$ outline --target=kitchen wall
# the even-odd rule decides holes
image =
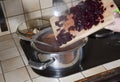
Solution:
[[[27,20],[36,18],[41,17],[45,17],[50,18],[53,14],[52,9],[53,3],[52,5],[52,0],[0,0],[1,6],[2,4],[2,9],[3,9],[7,24],[8,28],[8,31],[2,32],[0,32],[0,36],[7,34],[16,32],[16,30],[19,24],[23,23],[21,22],[26,22]],[[81,0],[64,0],[68,6],[69,7],[76,5],[79,1],[83,1]],[[120,0],[115,0],[116,3],[119,3]]]
[[[16,30],[19,24],[21,24],[23,22],[27,21],[27,20],[36,18],[41,17],[45,17],[49,18],[53,15],[52,8],[53,4],[52,6],[52,0],[2,0],[4,1],[0,1],[1,4],[3,9],[7,24],[7,25],[9,29],[10,30],[4,33],[0,33],[0,36],[7,34],[16,32]],[[77,4],[79,0],[64,0],[68,6],[69,7],[70,7]]]

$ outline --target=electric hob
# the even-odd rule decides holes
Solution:
[[[84,56],[82,61],[82,65],[84,70],[100,65],[106,63],[119,59],[120,59],[120,33],[112,32],[113,31],[102,29],[104,30],[101,30],[89,36],[89,38],[87,44],[84,46],[83,51],[83,56]]]
[[[81,53],[83,53],[83,57],[81,61],[82,62],[77,62],[81,64],[82,69],[77,65],[79,64],[77,64],[70,68],[69,69],[56,72],[53,70],[47,69],[43,71],[38,70],[34,69],[32,70],[35,72],[41,75],[49,77],[62,77],[76,73],[93,67],[103,64],[119,59],[120,59],[120,33],[113,32],[108,30],[102,29],[104,30],[101,30],[89,36],[88,37],[88,41],[84,47],[82,48],[83,52]],[[20,43],[26,56],[29,59],[27,60],[31,59],[35,61],[38,61],[39,63],[39,59],[37,57],[36,53],[40,53],[38,52],[36,52],[31,46],[29,42],[22,40],[20,40]],[[50,72],[47,71],[51,70],[50,71]]]

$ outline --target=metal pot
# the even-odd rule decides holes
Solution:
[[[82,60],[82,47],[86,44],[87,40],[87,38],[83,38],[85,39],[82,39],[71,45],[64,48],[61,48],[57,49],[53,47],[48,46],[41,44],[33,42],[31,43],[32,47],[38,51],[39,52],[41,53],[38,55],[39,59],[41,62],[42,63],[37,63],[31,60],[29,60],[29,63],[32,68],[39,70],[43,70],[50,67],[50,68],[55,69],[59,69],[57,70],[61,69],[68,68],[72,66],[77,63],[77,62]],[[53,34],[53,32],[51,28],[47,28],[43,30],[34,36],[33,39],[38,40],[38,39],[42,41],[44,40],[41,40],[47,36],[47,35],[52,34]],[[47,39],[45,41],[49,39],[47,37]],[[51,40],[53,40],[52,38]]]

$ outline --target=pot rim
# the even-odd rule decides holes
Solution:
[[[59,51],[55,51],[51,52],[53,51],[49,52],[51,51],[45,51],[38,48],[36,46],[34,42],[31,42],[31,46],[38,51],[42,53],[49,54],[53,53],[52,54],[58,53],[59,54],[60,53],[73,51],[73,50],[81,48],[87,43],[88,39],[88,37],[86,37],[80,40],[83,42],[83,43],[76,47],[74,47],[71,49],[63,50]],[[47,27],[49,28],[46,28],[35,35],[34,34],[33,39],[35,39],[36,40],[40,35],[44,33],[44,31],[48,31],[52,29],[53,28]],[[68,47],[69,47],[69,46],[68,45]],[[65,48],[66,48],[66,47],[65,46]]]

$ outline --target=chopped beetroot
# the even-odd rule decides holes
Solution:
[[[109,6],[111,7],[111,8],[115,6],[113,4]]]
[[[103,4],[101,0],[85,0],[87,1],[82,1],[75,6],[70,8],[70,14],[74,14],[73,15],[72,19],[74,20],[74,24],[76,24],[74,26],[70,26],[68,29],[68,31],[73,30],[73,31],[75,30],[79,32],[84,29],[85,30],[92,28],[92,26],[96,25],[95,26],[99,24],[99,23],[103,23],[104,22],[103,18],[104,19],[103,13],[107,10],[106,9]],[[57,40],[60,45],[65,44],[69,41],[72,40],[73,37],[74,39],[73,34],[72,36],[69,32],[65,32],[61,31],[57,36]],[[59,18],[59,21],[64,20],[66,20],[64,19],[68,17],[62,16]],[[111,5],[112,8],[114,5]]]

